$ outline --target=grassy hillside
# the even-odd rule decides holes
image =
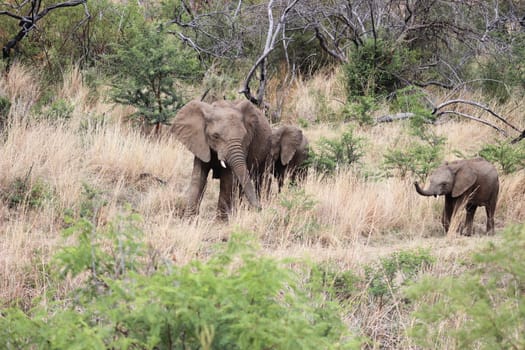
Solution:
[[[6,95],[12,103],[0,150],[0,299],[3,304],[29,306],[32,300],[43,295],[48,287],[46,271],[50,256],[66,241],[61,235],[67,214],[77,217],[87,204],[94,206],[93,220],[100,228],[113,220],[129,206],[142,217],[141,226],[145,241],[160,257],[181,266],[195,259],[207,260],[215,244],[228,240],[232,232],[242,229],[253,232],[260,242],[262,254],[272,257],[297,257],[334,264],[341,270],[352,270],[361,275],[363,266],[397,251],[420,248],[428,249],[438,260],[433,266],[435,274],[453,274],[461,268],[460,262],[468,252],[488,241],[497,241],[503,227],[525,221],[525,170],[501,176],[501,189],[496,215],[496,236],[484,236],[485,213],[479,209],[475,218],[476,235],[472,237],[445,236],[441,229],[440,218],[443,199],[422,198],[414,191],[412,176],[382,176],[384,154],[391,149],[407,148],[413,138],[408,132],[406,121],[370,126],[351,123],[314,123],[327,111],[338,113],[345,98],[337,72],[324,72],[309,81],[297,80],[285,98],[283,123],[298,123],[299,119],[310,120],[303,130],[314,147],[320,138],[337,137],[352,124],[355,135],[364,138],[364,154],[359,164],[341,170],[330,176],[310,171],[306,182],[298,188],[287,187],[279,195],[276,190],[262,201],[263,211],[256,212],[241,205],[228,222],[215,221],[218,181],[209,180],[198,218],[180,218],[180,210],[191,172],[192,154],[167,134],[160,138],[149,137],[125,121],[131,109],[106,102],[104,87],[94,96],[83,84],[82,76],[77,69],[65,75],[62,87],[52,92],[67,105],[37,105],[40,96],[48,92],[35,73],[25,66],[17,65],[0,78],[0,94]],[[434,126],[436,134],[446,136],[445,160],[456,159],[457,151],[473,157],[484,144],[497,141],[501,136],[491,129],[478,123],[457,119]],[[355,308],[343,317],[352,329],[358,329],[377,341],[394,336],[387,326],[386,309],[370,306],[366,308]],[[521,112],[525,107],[522,99],[513,99],[497,107],[498,111],[523,130],[525,123]],[[404,320],[396,331],[398,337],[411,322],[398,310]],[[380,106],[373,116],[388,114],[387,106]],[[66,291],[76,287],[77,280],[60,287]],[[478,99],[470,91],[456,97]],[[478,111],[465,107],[464,112],[475,115]],[[275,99],[276,91],[270,91],[270,100]],[[448,96],[436,94],[441,100]]]

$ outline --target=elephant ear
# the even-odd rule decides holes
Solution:
[[[277,159],[279,159],[281,151],[281,141],[284,129],[285,128],[280,128],[272,131],[271,140],[271,147],[270,151],[271,157],[273,161],[277,161]]]
[[[454,184],[452,191],[452,197],[456,198],[462,195],[466,191],[474,185],[477,179],[477,175],[471,167],[467,166],[463,166],[456,172]]]
[[[257,128],[259,122],[260,110],[258,110],[256,106],[249,101],[245,100],[236,104],[236,109],[240,110],[243,116],[243,121],[247,131],[248,131],[249,137],[248,143],[249,141],[250,143],[253,137],[253,133]]]
[[[209,162],[211,159],[211,155],[210,148],[206,141],[205,128],[205,120],[206,112],[211,108],[205,103],[195,100],[186,104],[177,114],[174,119],[172,126],[170,130],[180,142],[184,144],[195,156],[205,162]]]
[[[303,139],[303,135],[301,130],[297,128],[293,127],[287,127],[282,135],[281,142],[281,163],[286,166],[291,160],[295,154],[297,150],[301,145]]]

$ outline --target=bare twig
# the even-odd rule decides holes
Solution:
[[[49,13],[49,12],[58,8],[72,7],[80,5],[84,5],[85,9],[86,17],[90,17],[86,4],[87,0],[75,0],[67,1],[51,5],[45,8],[41,12],[40,10],[41,0],[30,0],[31,8],[29,11],[27,16],[21,16],[8,11],[0,11],[0,16],[5,15],[20,20],[20,25],[22,28],[13,39],[9,40],[2,50],[4,59],[9,59],[11,51],[30,31],[36,27],[37,22]],[[27,1],[20,4],[15,10],[21,10],[23,6],[30,2]]]

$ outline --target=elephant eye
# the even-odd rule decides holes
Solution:
[[[211,135],[212,139],[217,140],[221,137],[220,136],[218,133],[214,133]]]

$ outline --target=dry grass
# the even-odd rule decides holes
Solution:
[[[355,268],[398,250],[426,247],[453,270],[455,259],[493,237],[444,237],[439,221],[442,199],[421,198],[413,191],[412,179],[391,178],[378,181],[366,180],[353,170],[343,171],[330,178],[310,173],[303,187],[304,192],[289,188],[264,200],[262,213],[240,206],[228,223],[215,221],[218,181],[209,181],[198,218],[182,219],[178,215],[191,172],[192,156],[183,146],[169,138],[158,140],[146,137],[122,124],[127,108],[110,106],[102,101],[91,101],[77,69],[65,76],[63,88],[58,91],[57,97],[70,101],[74,106],[73,116],[67,121],[35,121],[30,111],[41,91],[37,75],[22,66],[14,66],[7,77],[0,79],[0,92],[14,101],[9,118],[12,122],[0,147],[0,188],[2,192],[0,207],[0,299],[3,303],[18,300],[27,305],[33,296],[41,295],[47,285],[40,278],[53,251],[62,244],[63,215],[66,209],[78,210],[84,198],[82,193],[84,184],[98,191],[105,200],[98,223],[102,226],[119,214],[127,202],[143,217],[142,225],[147,243],[154,247],[162,258],[184,264],[192,259],[208,257],[212,245],[228,238],[232,232],[240,229],[254,232],[261,242],[263,254],[278,257],[305,257],[317,262],[330,261],[343,268]],[[335,111],[341,108],[342,90],[336,73],[329,73],[308,82],[298,80],[285,107],[289,114],[289,121],[315,118],[320,111],[317,104],[320,95],[326,100],[330,110]],[[411,143],[404,124],[400,123],[370,127],[356,127],[355,133],[367,139],[366,153],[363,162],[368,169],[380,168],[384,152],[394,147],[405,147]],[[451,121],[436,127],[436,131],[448,138],[446,149],[447,159],[452,159],[455,149],[472,156],[485,142],[497,139],[498,135],[490,129],[471,122]],[[508,224],[525,221],[525,171],[501,177],[501,193],[496,216],[496,232]],[[29,206],[9,208],[10,193],[15,181],[26,181],[30,188],[37,182],[44,183],[50,193],[36,209]],[[313,145],[321,136],[330,137],[339,135],[344,126],[317,125],[304,130]],[[518,124],[525,127],[517,114],[514,101],[501,108]],[[480,233],[486,223],[481,210],[475,218],[475,229]],[[369,314],[370,328],[381,319],[381,314]],[[91,123],[99,115],[105,115],[106,124]]]

